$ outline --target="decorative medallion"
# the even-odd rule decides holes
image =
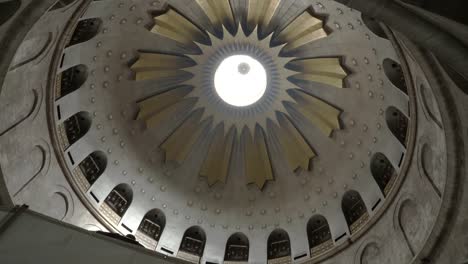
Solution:
[[[165,162],[173,161],[180,165],[184,162],[200,136],[207,131],[212,134],[210,145],[198,174],[207,178],[210,185],[220,182],[225,183],[232,179],[227,179],[234,144],[239,144],[244,160],[244,172],[247,185],[253,183],[262,189],[267,181],[275,180],[269,150],[273,141],[280,146],[291,171],[310,169],[310,160],[317,155],[313,150],[314,140],[306,140],[290,116],[291,111],[299,112],[328,138],[334,130],[340,129],[340,110],[321,99],[311,95],[294,83],[301,82],[327,84],[331,90],[344,88],[344,80],[347,75],[339,57],[302,58],[294,57],[294,50],[310,43],[328,37],[322,21],[307,10],[283,29],[265,34],[271,19],[277,8],[279,1],[250,1],[245,29],[240,24],[240,18],[234,17],[229,1],[196,0],[212,24],[213,32],[206,31],[169,6],[165,12],[154,17],[154,25],[148,34],[157,34],[177,42],[188,49],[195,47],[199,51],[195,54],[170,54],[140,51],[138,60],[131,65],[136,81],[154,80],[154,85],[169,80],[174,80],[177,84],[164,91],[138,102],[139,112],[136,119],[144,122],[147,127],[156,127],[168,120],[181,108],[187,107],[191,109],[186,118],[167,138],[159,147],[165,152]],[[231,105],[222,100],[215,88],[215,72],[224,59],[236,55],[249,56],[260,63],[265,69],[267,80],[266,90],[259,100],[252,104],[240,107]],[[246,74],[249,70],[249,65],[240,63],[239,72]]]

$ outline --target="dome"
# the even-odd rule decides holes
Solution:
[[[429,71],[428,59],[391,28],[335,1],[225,0],[60,1],[45,13],[28,32],[9,64],[0,99],[6,107],[0,113],[0,165],[6,188],[13,203],[28,203],[31,209],[83,228],[134,235],[139,243],[156,254],[196,263],[392,263],[408,263],[428,245],[431,233],[437,229],[451,169],[447,152],[451,138],[447,135],[444,104],[434,90],[444,86],[434,80],[436,73]]]

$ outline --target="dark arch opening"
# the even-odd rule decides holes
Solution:
[[[74,2],[76,0],[58,0],[53,6],[50,10],[50,11],[62,8],[67,6]]]
[[[148,247],[155,248],[165,227],[166,219],[164,214],[161,210],[157,209],[153,209],[146,213],[141,222],[138,228],[137,237],[141,239],[138,239],[143,242],[143,244],[149,244]],[[153,241],[146,243],[147,239],[143,238],[143,236],[148,238]]]
[[[333,242],[328,222],[324,216],[320,215],[316,215],[311,217],[307,225],[307,233],[310,251],[311,257],[313,257],[321,254],[333,247]]]
[[[57,97],[62,97],[73,92],[78,89],[83,85],[86,80],[88,76],[88,68],[84,65],[81,64],[70,68],[64,71],[60,75],[60,83],[61,85]]]
[[[248,261],[249,251],[249,241],[247,237],[242,233],[236,233],[232,235],[231,235],[227,241],[224,260],[227,261],[246,262]]]
[[[129,207],[132,201],[133,195],[133,193],[131,187],[127,184],[119,184],[114,188],[106,198],[105,201],[106,205],[108,205],[118,216],[122,217],[125,213]]]
[[[105,154],[101,151],[95,151],[89,155],[79,164],[79,168],[80,168],[83,175],[89,184],[90,185],[94,184],[94,183],[102,174],[106,168],[107,164],[107,158]]]
[[[392,84],[398,88],[403,92],[408,95],[407,87],[402,68],[400,64],[392,59],[386,58],[383,62],[383,67],[385,74]]]
[[[368,219],[369,215],[368,214],[367,209],[359,193],[353,190],[350,190],[345,193],[342,200],[342,210],[347,223],[351,234],[352,234],[358,231]]]
[[[68,45],[69,46],[75,45],[89,40],[96,36],[100,29],[102,24],[102,20],[98,18],[89,18],[91,19],[86,19],[79,21],[75,29]]]
[[[91,115],[87,112],[78,112],[78,113],[65,120],[63,124],[65,132],[68,142],[69,146],[73,144],[83,137],[89,130],[91,126],[92,121]]]
[[[362,20],[369,30],[373,32],[376,35],[382,38],[387,39],[388,39],[388,37],[380,24],[381,23],[377,20],[375,18],[364,15],[362,15]]]
[[[0,25],[4,24],[6,22],[12,17],[13,17],[16,12],[17,12],[21,5],[21,1],[19,0],[11,0],[13,1],[9,1],[0,3]]]
[[[194,260],[198,263],[199,259],[202,257],[206,241],[206,237],[205,233],[202,228],[197,226],[193,226],[186,230],[183,237],[181,245],[179,250],[178,257],[188,260]]]
[[[276,260],[281,258],[287,259],[289,260],[291,255],[291,251],[289,235],[288,236],[287,232],[282,229],[276,229],[269,235],[267,243],[267,251],[268,261],[270,264],[270,260]]]
[[[407,117],[399,110],[396,108],[392,106],[391,106],[387,108],[386,113],[386,122],[388,127],[392,133],[398,140],[402,145],[406,147],[407,134],[408,130],[408,125],[409,121]]]
[[[370,168],[371,168],[371,173],[383,194],[386,197],[390,190],[393,185],[394,180],[396,179],[396,175],[395,170],[393,166],[384,154],[380,153],[377,153],[372,156]]]

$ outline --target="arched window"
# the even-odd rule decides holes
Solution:
[[[395,179],[396,179],[396,175],[395,170],[393,166],[384,154],[380,153],[375,153],[371,160],[371,173],[385,197],[389,192]]]
[[[203,254],[204,248],[206,241],[206,237],[205,233],[201,228],[197,226],[193,226],[186,230],[184,234],[180,248],[177,257],[184,259],[188,261],[198,263]]]
[[[91,125],[91,115],[87,112],[79,112],[72,116],[63,122],[63,124],[59,128],[60,133],[64,134],[65,137],[62,136],[63,140],[65,141],[63,147],[65,149],[76,142],[81,138],[88,132]]]
[[[71,93],[81,87],[87,79],[88,73],[87,67],[81,64],[80,65],[74,66],[62,72],[58,77],[60,80],[60,86],[57,90],[57,99]]]
[[[309,244],[311,256],[312,257],[319,255],[327,251],[333,247],[333,242],[329,226],[327,221],[324,216],[318,215],[314,215],[309,221],[307,225],[307,233]]]
[[[342,209],[347,223],[351,234],[352,234],[358,231],[368,219],[369,217],[366,207],[359,193],[353,190],[350,190],[344,194],[342,201]]]
[[[288,236],[287,232],[281,229],[277,229],[272,232],[268,238],[267,245],[267,251],[268,263],[280,263],[290,261],[291,257],[291,252],[289,234]]]
[[[406,94],[408,93],[406,84],[402,68],[400,64],[392,59],[386,58],[383,62],[383,67],[385,74],[392,84],[398,88],[403,92]]]
[[[408,119],[401,111],[396,108],[392,106],[391,106],[387,108],[386,113],[386,119],[387,125],[390,130],[394,136],[398,139],[403,146],[406,146],[407,133],[408,127]]]
[[[95,151],[86,157],[79,165],[74,171],[75,175],[79,175],[78,178],[85,192],[89,189],[92,184],[100,177],[106,168],[107,164],[107,157],[103,152],[99,151]]]
[[[122,217],[125,213],[129,207],[132,201],[133,193],[131,187],[127,184],[119,184],[112,190],[106,198],[100,209],[105,216],[113,223],[118,226]]]
[[[246,262],[248,261],[249,251],[249,241],[247,237],[242,233],[236,233],[232,235],[231,235],[228,240],[226,246],[225,255],[224,260],[227,261],[242,262]]]
[[[139,242],[148,248],[155,249],[165,226],[166,219],[164,214],[161,210],[157,209],[153,209],[147,213],[143,218],[139,226],[137,231],[136,236]]]
[[[89,18],[91,19],[86,19],[79,21],[74,31],[68,46],[70,46],[84,42],[89,40],[96,36],[99,31],[100,28],[102,23],[102,20],[98,18]]]

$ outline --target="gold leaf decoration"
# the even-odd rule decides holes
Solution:
[[[304,138],[290,121],[285,114],[280,113],[278,118],[279,122],[279,126],[269,123],[274,127],[273,130],[280,143],[283,154],[287,160],[292,171],[296,171],[300,168],[307,170],[309,169],[309,164],[311,159],[316,156],[316,155]]]
[[[254,27],[258,25],[262,28],[266,28],[270,23],[273,16],[278,8],[281,1],[279,0],[249,0],[247,20],[247,25]]]
[[[207,155],[200,172],[200,175],[207,177],[209,186],[214,184],[219,181],[220,182],[225,183],[228,172],[231,155],[236,135],[236,130],[233,126],[226,135],[225,131],[224,124],[220,123],[215,129],[214,135]]]
[[[219,29],[224,25],[230,27],[234,27],[234,18],[229,1],[230,0],[196,0],[199,6],[203,9],[205,13],[211,21],[212,25]]]
[[[155,24],[151,30],[151,32],[168,38],[188,46],[195,45],[194,41],[195,42],[202,43],[206,39],[206,35],[196,26],[191,22],[171,8],[169,8],[168,11],[161,15],[155,17],[154,20]]]
[[[245,174],[247,178],[248,183],[252,183],[256,184],[259,189],[262,189],[265,184],[267,180],[273,180],[273,174],[270,161],[268,150],[266,145],[266,141],[263,129],[259,126],[255,126],[255,131],[253,137],[249,129],[244,128],[242,134],[242,139],[244,146],[244,152],[245,150],[244,158]]]
[[[145,119],[137,119],[140,120],[144,120],[148,128],[149,127],[156,127],[160,126],[166,122],[169,122],[173,117],[179,113],[184,109],[191,108],[195,105],[197,99],[195,98],[188,98],[180,101],[163,109],[159,112],[153,114]]]
[[[298,104],[295,108],[305,117],[313,124],[321,130],[326,136],[330,136],[333,130],[340,129],[339,119],[340,111],[336,108],[330,105],[322,100],[316,98],[308,94],[303,91],[297,90],[291,90],[290,92],[291,96],[295,99]]]
[[[183,163],[199,137],[206,126],[210,124],[210,120],[205,120],[201,123],[202,111],[195,111],[187,118],[179,128],[178,127],[160,147],[165,151],[166,155],[166,161],[176,161],[179,165]]]
[[[330,85],[339,88],[344,88],[343,80],[346,78],[347,74],[341,65],[340,58],[314,58],[312,59],[301,59],[292,61],[288,64],[293,70],[301,72],[292,76],[295,79],[305,81],[309,81],[322,83]]]
[[[281,31],[277,38],[278,42],[285,43],[284,51],[290,51],[297,48],[312,42],[328,36],[328,35],[323,28],[323,21],[311,15],[309,11],[305,11],[289,24],[285,29]]]
[[[191,92],[192,88],[187,86],[180,86],[182,87],[175,88],[163,93],[154,96],[138,103],[140,110],[137,117],[138,120],[144,119],[146,120],[153,115],[162,111],[162,110],[167,108],[182,100],[185,96]]]

